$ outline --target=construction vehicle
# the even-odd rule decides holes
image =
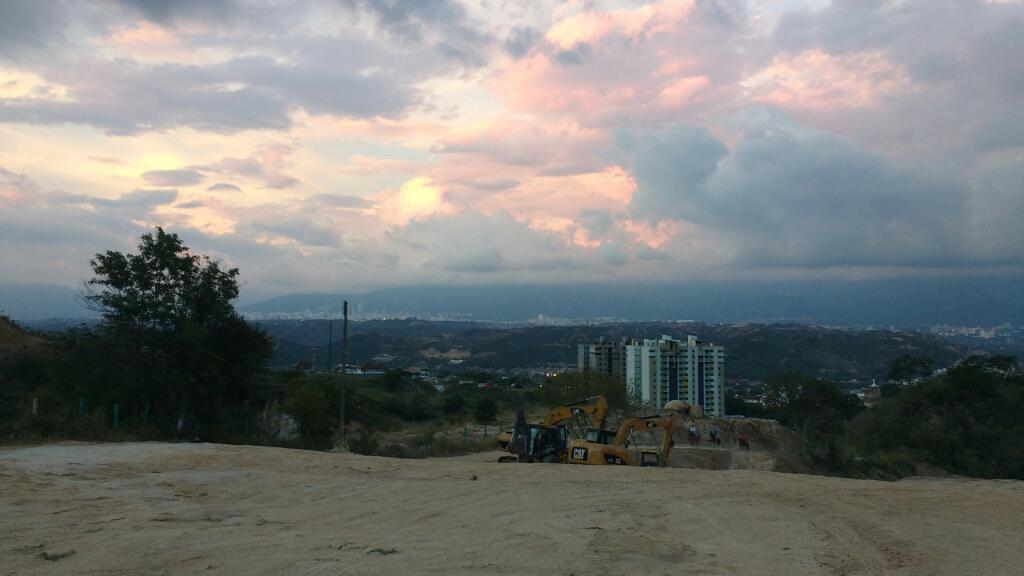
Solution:
[[[536,424],[526,424],[522,411],[517,412],[516,424],[512,430],[498,436],[499,450],[510,452],[514,456],[501,456],[498,462],[541,462],[546,463],[565,462],[567,445],[569,438],[570,430],[565,424],[570,420],[589,415],[591,425],[587,431],[587,437],[599,441],[608,436],[608,432],[603,430],[606,420],[608,409],[607,400],[602,396],[592,396],[585,399],[551,408],[542,423]]]
[[[573,464],[607,465],[654,466],[667,466],[668,457],[673,441],[673,434],[678,424],[678,415],[673,413],[666,416],[658,415],[634,418],[625,421],[619,428],[612,442],[608,443],[593,441],[589,438],[573,440],[568,447],[567,462]],[[641,448],[632,437],[635,432],[651,431],[662,430],[661,450]]]

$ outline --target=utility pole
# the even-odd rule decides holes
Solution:
[[[346,434],[345,415],[347,363],[347,343],[348,303],[346,299],[343,303],[343,314],[342,339],[341,360],[342,368],[339,382],[340,388],[339,419],[339,426],[342,438],[344,438]]]
[[[327,372],[329,373],[333,371],[333,317],[332,319],[328,313],[328,320],[329,336],[327,348],[328,353]]]

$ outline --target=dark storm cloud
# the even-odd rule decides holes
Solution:
[[[699,225],[706,233],[722,240],[734,251],[738,263],[749,266],[858,266],[889,265],[936,266],[991,263],[991,258],[974,249],[989,237],[999,246],[1013,253],[1009,238],[977,227],[976,218],[999,200],[983,191],[971,204],[965,182],[941,180],[904,170],[842,138],[771,117],[729,150],[701,129],[680,125],[635,138],[620,137],[620,148],[639,185],[630,208],[636,214],[650,219],[677,218]],[[1024,253],[1016,248],[1017,262],[1024,260]]]
[[[155,186],[165,186],[169,187],[184,186],[190,186],[198,184],[205,179],[205,175],[197,170],[191,169],[177,169],[175,170],[154,170],[143,173],[142,178],[149,184]]]

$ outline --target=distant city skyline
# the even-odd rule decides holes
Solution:
[[[268,295],[302,292],[356,292],[395,286],[629,281],[850,279],[1024,272],[1024,58],[1024,3],[1012,0],[784,0],[625,0],[509,2],[474,0],[320,0],[56,1],[10,0],[0,3],[0,268],[4,282],[76,286],[90,276],[88,261],[96,251],[133,249],[140,235],[159,225],[179,234],[191,248],[241,268],[244,288]]]

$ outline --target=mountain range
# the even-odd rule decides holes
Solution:
[[[290,294],[238,306],[241,313],[256,319],[340,316],[342,299],[348,299],[353,318],[409,317],[438,317],[477,321],[510,322],[550,319],[647,321],[662,320],[691,320],[703,322],[777,322],[853,326],[887,326],[917,328],[941,324],[980,326],[1024,323],[1024,275],[975,277],[906,278],[850,281],[721,282],[699,281],[680,283],[603,283],[568,285],[416,286],[388,288],[348,295],[332,293]],[[61,286],[33,284],[0,284],[0,313],[24,322],[52,318],[95,318],[75,290]]]

